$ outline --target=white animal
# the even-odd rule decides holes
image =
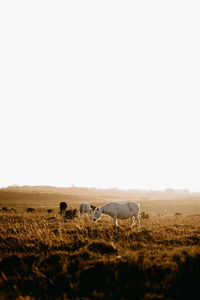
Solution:
[[[112,202],[100,207],[95,209],[95,211],[92,219],[95,221],[99,220],[102,215],[108,215],[114,219],[114,226],[118,226],[117,218],[120,219],[124,219],[131,218],[131,228],[134,224],[133,222],[133,218],[134,216],[136,220],[139,228],[140,228],[140,222],[139,217],[140,207],[138,203],[133,202],[121,203],[116,202]]]
[[[84,213],[88,213],[90,216],[92,212],[92,209],[89,203],[85,202],[87,203],[80,203],[79,208],[80,214],[83,215]]]

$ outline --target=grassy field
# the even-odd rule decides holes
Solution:
[[[141,218],[141,229],[129,228],[130,220],[119,221],[119,229],[113,229],[111,217],[103,216],[98,223],[92,222],[91,218],[77,215],[74,219],[69,220],[59,214],[59,201],[67,201],[68,209],[77,208],[79,203],[87,198],[83,195],[75,195],[28,193],[0,193],[0,299],[144,299],[197,299],[200,294],[200,202],[196,199],[191,205],[191,200],[186,201],[158,200],[140,201],[141,211],[148,213],[147,218]],[[117,197],[96,197],[92,195],[89,202],[95,205],[101,205],[115,199]],[[35,208],[34,212],[27,213],[27,207]],[[49,214],[48,209],[53,209]]]

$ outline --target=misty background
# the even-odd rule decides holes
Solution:
[[[0,159],[0,186],[5,187],[9,185],[48,185],[69,187],[73,185],[86,187],[160,190],[168,188],[200,191],[199,178],[200,178],[199,105],[200,91],[199,87],[200,77],[199,1],[150,1],[135,2],[107,1],[78,1],[72,2],[36,1],[32,2],[22,1],[1,1],[0,6],[0,83],[0,130],[1,136]]]

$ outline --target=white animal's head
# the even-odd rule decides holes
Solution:
[[[92,220],[96,222],[97,221],[98,221],[102,214],[102,212],[101,208],[96,208],[94,212],[94,214]]]

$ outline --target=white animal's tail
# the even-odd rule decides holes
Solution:
[[[138,210],[134,211],[134,215],[139,228],[140,228],[140,204],[138,203],[136,203],[137,207],[137,209]]]
[[[137,202],[138,206],[138,214],[140,214],[140,204],[138,203]]]
[[[138,207],[138,213],[136,219],[136,220],[138,224],[139,229],[140,227],[140,205],[141,204],[137,203]]]

